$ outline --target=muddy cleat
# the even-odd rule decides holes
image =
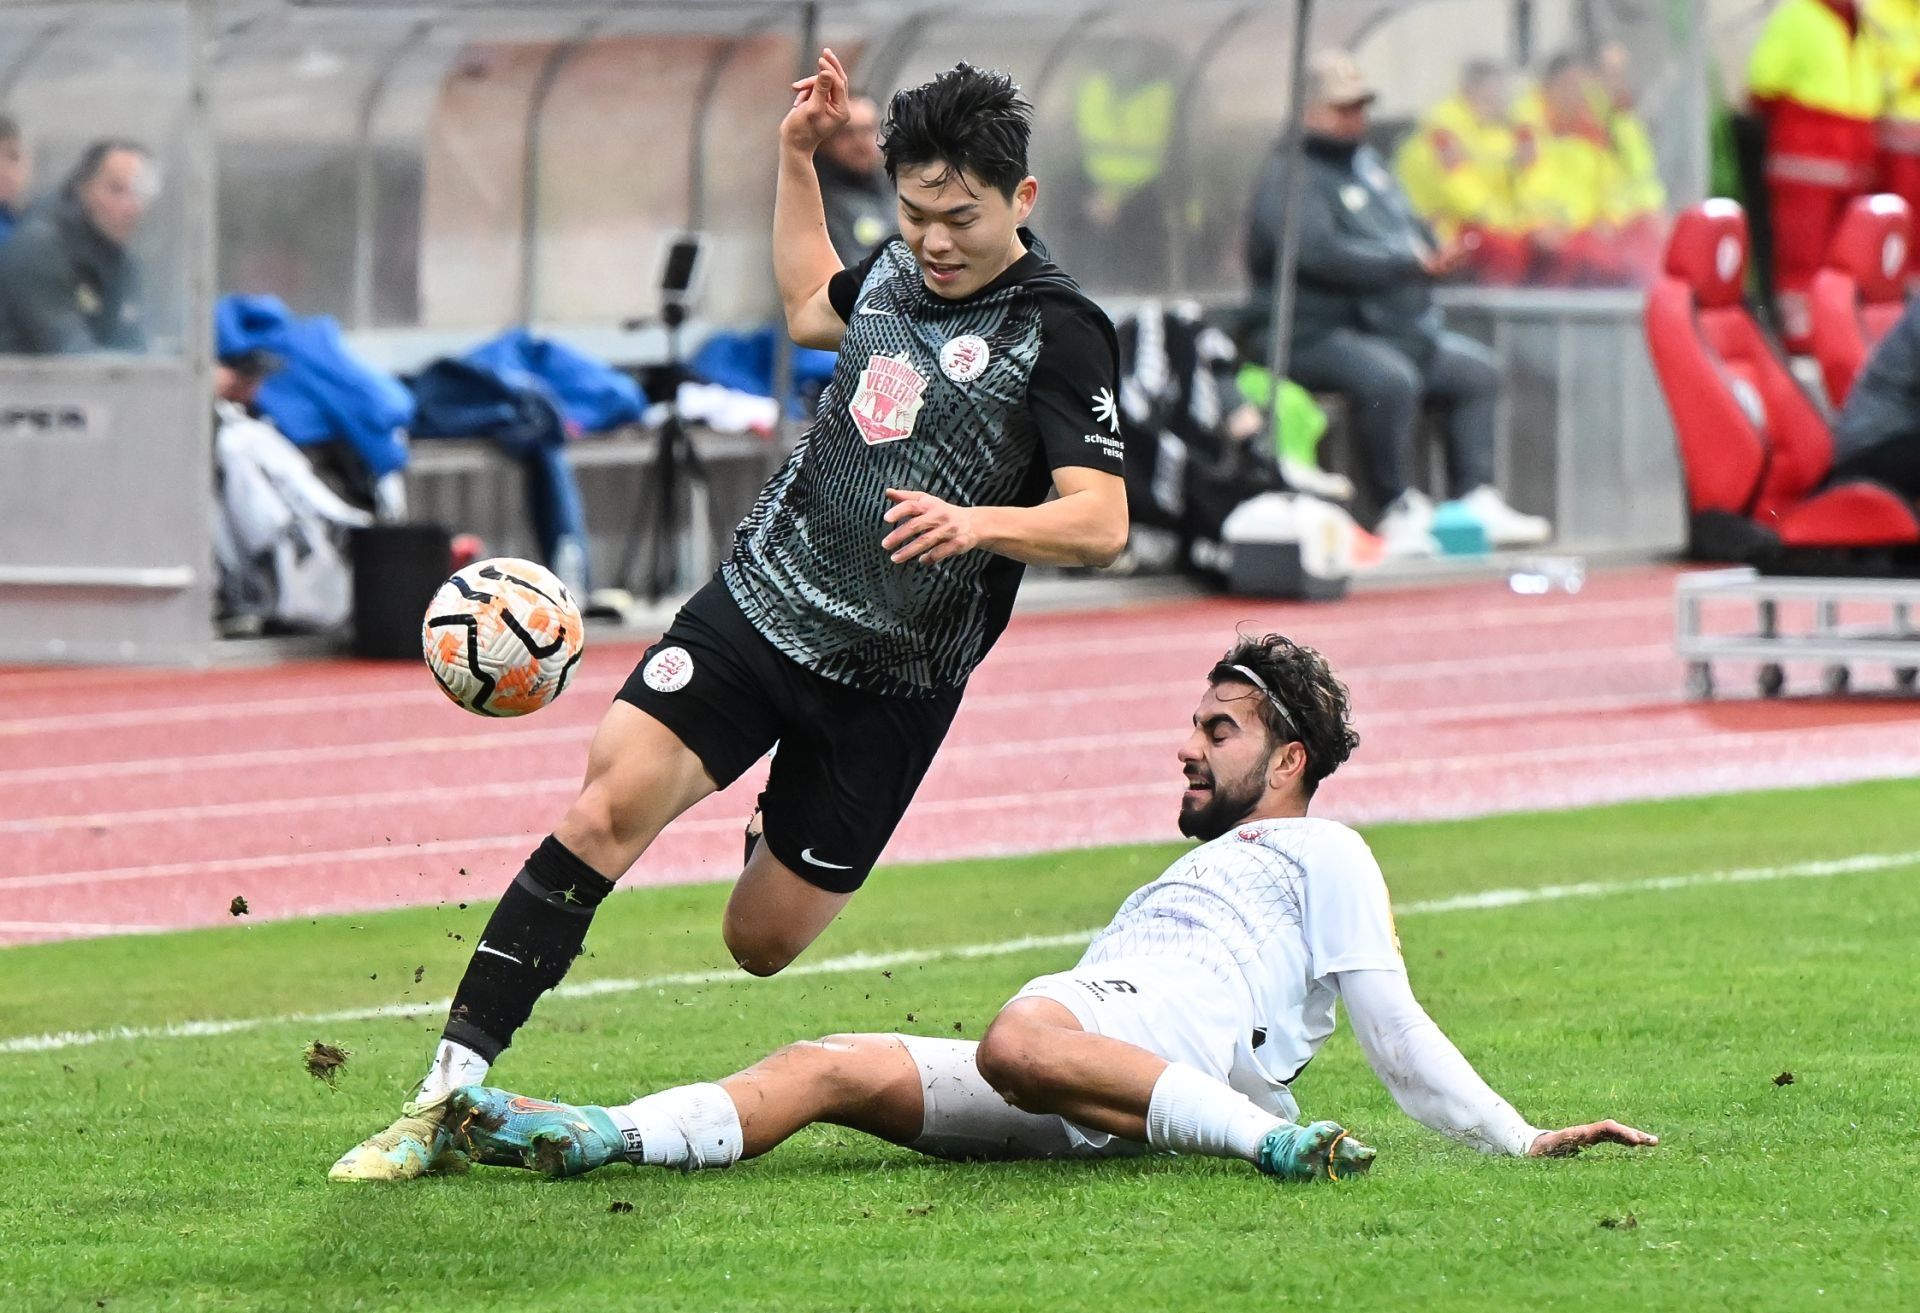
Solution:
[[[624,1136],[602,1107],[561,1104],[534,1099],[492,1087],[468,1086],[455,1090],[450,1097],[448,1122],[455,1150],[484,1165],[519,1167],[538,1171],[552,1178],[577,1176],[626,1157]]]
[[[1318,1121],[1307,1126],[1285,1123],[1268,1132],[1261,1145],[1256,1165],[1260,1172],[1285,1180],[1342,1179],[1367,1172],[1376,1155],[1375,1150],[1354,1139],[1342,1126],[1330,1121]]]
[[[401,1117],[385,1130],[367,1139],[337,1160],[327,1175],[333,1181],[406,1181],[426,1175],[464,1170],[464,1161],[451,1151],[447,1112],[448,1096],[444,1093],[432,1099],[404,1104]]]

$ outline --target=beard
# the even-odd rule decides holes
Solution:
[[[1183,800],[1178,820],[1178,828],[1183,835],[1206,842],[1222,836],[1252,812],[1264,793],[1266,762],[1262,763],[1238,779],[1226,782],[1210,779],[1189,782],[1211,784],[1210,794],[1203,803],[1195,804]]]

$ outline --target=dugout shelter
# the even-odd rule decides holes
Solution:
[[[97,137],[135,137],[153,150],[163,184],[137,238],[148,345],[140,354],[0,359],[0,661],[205,662],[212,657],[210,329],[214,299],[228,291],[276,293],[302,314],[333,314],[368,358],[399,371],[522,324],[628,365],[659,357],[657,254],[675,232],[702,231],[712,252],[692,330],[765,324],[777,313],[768,255],[776,124],[793,78],[824,42],[846,57],[858,88],[880,99],[961,59],[1012,70],[1037,107],[1034,167],[1044,186],[1035,224],[1062,263],[1115,312],[1155,298],[1227,306],[1246,298],[1239,247],[1251,189],[1293,109],[1302,53],[1328,44],[1352,48],[1383,94],[1376,113],[1386,133],[1450,93],[1466,59],[1492,55],[1532,69],[1552,50],[1622,39],[1635,54],[1645,117],[1676,209],[1706,193],[1708,5],[1687,0],[1290,0],[1286,3],[1041,0],[633,0],[618,4],[508,0],[376,3],[371,0],[0,0],[0,107],[23,123],[42,191]],[[1640,337],[1638,292],[1448,289],[1452,324],[1491,343],[1507,371],[1499,473],[1519,505],[1553,514],[1570,549],[1677,548],[1684,525],[1672,439]],[[723,533],[741,507],[721,499],[712,518]],[[750,496],[765,463],[740,480]]]

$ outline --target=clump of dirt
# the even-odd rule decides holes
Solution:
[[[247,899],[240,895],[235,895],[231,900],[228,908],[230,915],[237,918],[248,914],[250,909]]]
[[[1795,1083],[1795,1075],[1790,1071],[1782,1071],[1772,1079],[1772,1083],[1777,1087],[1783,1087]]]
[[[335,1084],[338,1073],[346,1064],[350,1055],[348,1050],[316,1040],[306,1048],[303,1058],[305,1068],[311,1076],[331,1086]]]
[[[1624,1216],[1619,1218],[1604,1216],[1598,1220],[1598,1226],[1603,1229],[1618,1230],[1628,1230],[1637,1229],[1639,1223],[1636,1215],[1630,1212]]]
[[[610,1203],[608,1210],[609,1214],[627,1214],[634,1212],[634,1205],[627,1201],[617,1200]]]
[[[413,976],[414,983],[419,984],[424,976],[425,968],[423,964],[416,966]]]

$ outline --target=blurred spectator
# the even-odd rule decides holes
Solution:
[[[17,120],[8,115],[0,114],[0,243],[4,243],[17,226],[30,184],[31,165],[24,138]]]
[[[1885,98],[1877,128],[1878,188],[1901,196],[1916,213],[1920,213],[1920,0],[1869,0],[1865,14],[1865,28],[1881,73]],[[1920,273],[1920,250],[1909,250],[1909,269]]]
[[[1478,282],[1512,286],[1526,280],[1532,257],[1514,199],[1513,182],[1518,144],[1510,112],[1511,90],[1506,69],[1491,60],[1477,59],[1465,65],[1459,93],[1431,108],[1398,154],[1394,168],[1414,206],[1445,243],[1458,243],[1466,253],[1464,266]]]
[[[145,344],[137,267],[129,247],[157,188],[155,171],[146,148],[128,140],[102,139],[89,146],[56,195],[48,203],[34,207],[0,251],[0,352],[35,355],[140,350]]]
[[[835,134],[822,143],[815,153],[815,167],[820,183],[830,241],[844,266],[852,268],[897,228],[897,205],[894,188],[885,174],[879,136],[879,111],[871,97],[856,96],[849,100],[849,118]]]
[[[1667,195],[1649,133],[1637,110],[1638,95],[1632,79],[1630,51],[1617,40],[1602,47],[1596,65],[1595,91],[1601,117],[1609,137],[1617,167],[1616,191],[1609,208],[1612,220],[1620,227],[1625,247],[1633,253],[1638,272],[1650,279],[1663,252],[1667,228]]]
[[[1516,113],[1525,147],[1515,183],[1516,198],[1537,250],[1536,279],[1560,286],[1630,285],[1650,275],[1657,250],[1641,230],[1630,237],[1626,220],[1630,213],[1624,164],[1609,128],[1612,100],[1590,66],[1575,54],[1562,53],[1549,60],[1537,89],[1524,98]]]
[[[1458,245],[1439,247],[1373,149],[1364,144],[1374,92],[1349,54],[1327,50],[1312,57],[1305,97],[1303,167],[1296,212],[1299,240],[1290,375],[1305,388],[1347,394],[1367,482],[1383,513],[1376,527],[1390,555],[1434,554],[1432,502],[1413,486],[1417,425],[1423,400],[1445,406],[1450,485],[1497,544],[1539,543],[1551,535],[1547,521],[1512,510],[1492,483],[1495,407],[1500,380],[1490,351],[1472,339],[1447,331],[1431,293],[1432,281],[1458,267],[1466,254]],[[1283,149],[1275,150],[1255,195],[1247,246],[1254,293],[1255,343],[1271,301],[1289,165]]]
[[[1174,135],[1177,89],[1167,69],[1177,65],[1178,55],[1160,42],[1134,39],[1102,43],[1092,52],[1095,67],[1081,78],[1076,89],[1074,111],[1080,170],[1063,224],[1063,242],[1085,266],[1103,268],[1109,284],[1138,288],[1160,288],[1167,276],[1170,240],[1167,167]]]
[[[1875,349],[1859,374],[1833,427],[1834,460],[1829,482],[1866,478],[1886,483],[1910,499],[1920,500],[1920,299],[1914,299]]]
[[[1766,146],[1764,168],[1770,210],[1776,318],[1787,346],[1796,352],[1805,348],[1811,326],[1806,294],[1848,201],[1871,188],[1875,166],[1875,125],[1884,97],[1871,42],[1865,38],[1854,0],[1784,0],[1770,15],[1749,61],[1748,94],[1756,112],[1764,118]]]

